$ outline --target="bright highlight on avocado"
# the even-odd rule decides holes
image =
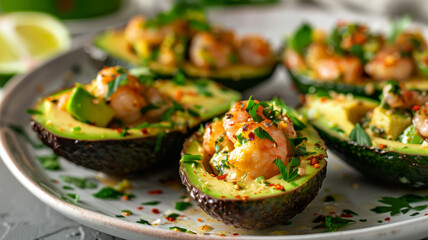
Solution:
[[[178,70],[191,78],[207,77],[215,80],[233,89],[243,90],[255,85],[270,77],[276,66],[276,61],[271,46],[265,38],[257,35],[238,36],[233,31],[213,25],[207,20],[203,9],[189,4],[179,3],[168,11],[160,13],[153,18],[147,18],[143,16],[136,16],[132,18],[124,29],[114,29],[108,30],[98,35],[94,41],[95,46],[110,55],[137,66],[147,66],[154,72],[162,76],[173,76]]]
[[[114,175],[122,175],[139,171],[178,157],[185,137],[189,135],[191,129],[197,128],[201,122],[208,120],[225,112],[231,104],[240,99],[240,94],[224,87],[208,79],[202,79],[190,81],[185,78],[179,82],[171,80],[155,80],[149,71],[134,70],[133,72],[146,73],[135,76],[129,73],[126,69],[116,66],[102,69],[91,83],[86,85],[78,84],[73,88],[64,90],[39,100],[32,111],[32,125],[41,140],[58,154],[73,162],[86,167]]]
[[[186,187],[188,193],[203,210],[213,217],[227,224],[246,229],[259,229],[287,222],[292,217],[303,210],[316,196],[326,175],[326,148],[316,132],[308,123],[306,119],[294,110],[285,105],[283,101],[278,99],[266,102],[250,100],[238,102],[221,118],[212,122],[192,135],[185,143],[180,162],[180,174],[182,182]]]
[[[366,24],[339,20],[334,28],[329,32],[314,28],[307,23],[303,24],[292,34],[287,38],[283,54],[283,63],[300,93],[312,94],[318,91],[332,91],[377,99],[389,79],[402,82],[408,87],[428,91],[428,86],[425,82],[428,75],[426,60],[427,60],[427,43],[421,30],[410,26],[410,20],[407,16],[402,19],[392,22],[389,34],[383,34],[372,31]]]
[[[383,88],[381,102],[361,97],[354,97],[350,95],[343,95],[331,92],[328,96],[307,95],[304,106],[299,111],[307,116],[320,135],[326,142],[327,146],[345,161],[352,166],[369,177],[384,183],[403,186],[411,188],[423,188],[428,186],[428,179],[426,171],[428,164],[428,153],[426,140],[428,136],[426,125],[428,121],[427,110],[428,95],[423,92],[407,89],[404,84],[399,84],[395,82],[390,82]],[[359,112],[359,118],[343,117],[354,115]],[[347,106],[351,105],[357,106],[351,111]],[[331,114],[333,105],[335,114]]]

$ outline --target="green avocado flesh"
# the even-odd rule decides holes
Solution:
[[[323,81],[312,78],[306,74],[296,72],[288,68],[287,71],[298,91],[303,94],[312,94],[321,91],[325,92],[332,91],[345,94],[350,93],[356,96],[368,97],[377,100],[379,99],[379,95],[382,93],[382,88],[385,86],[386,82],[377,82],[366,80],[364,82],[357,84],[352,84],[335,81]],[[414,77],[416,78],[409,79],[403,82],[407,89],[413,89],[425,91],[428,91],[428,83],[427,79]]]
[[[201,161],[197,164],[180,161],[180,173],[183,184],[186,186],[189,193],[199,205],[203,209],[209,214],[225,223],[234,225],[236,227],[251,229],[263,228],[285,222],[296,214],[302,211],[316,196],[325,176],[327,161],[324,159],[327,155],[323,140],[318,135],[314,128],[308,125],[304,129],[297,131],[298,137],[306,137],[307,141],[304,144],[309,155],[299,157],[301,161],[300,167],[304,168],[306,173],[305,175],[297,177],[289,182],[285,181],[279,174],[263,181],[259,181],[245,178],[238,183],[241,188],[237,190],[234,186],[234,183],[218,179],[214,174],[209,163],[208,156],[204,157],[204,151],[202,145],[201,132],[195,134],[185,142],[182,154],[199,155],[203,156]],[[319,166],[320,167],[316,168],[310,164],[313,157],[317,157]],[[277,190],[274,186],[279,184],[283,186],[285,190]]]
[[[208,69],[198,67],[188,62],[179,67],[187,76],[196,78],[201,77],[209,78],[217,81],[228,87],[238,90],[243,90],[251,87],[270,77],[276,68],[276,62],[265,66],[254,66],[243,64],[236,64],[220,69]],[[144,66],[144,61],[138,58],[137,55],[132,52],[130,47],[125,38],[122,30],[116,30],[109,30],[97,36],[94,41],[94,45],[98,48],[115,57],[130,63],[135,66]],[[173,76],[177,71],[177,66],[172,66],[162,65],[157,62],[153,62],[149,64],[150,69],[161,76],[166,77]]]
[[[305,105],[299,110],[309,118],[312,124],[317,130],[326,143],[329,149],[331,150],[343,160],[361,172],[372,178],[388,184],[400,185],[412,188],[420,188],[428,186],[428,148],[421,144],[405,143],[374,136],[370,131],[366,131],[372,142],[372,146],[359,145],[358,143],[350,140],[349,136],[356,123],[363,120],[355,116],[361,116],[365,113],[378,107],[379,103],[373,100],[361,97],[347,97],[346,100],[336,101],[313,95],[307,95]],[[397,138],[399,140],[407,135],[413,139],[415,134],[414,131],[405,129],[402,135]],[[354,108],[347,107],[354,106]]]
[[[162,132],[178,131],[185,132],[188,128],[192,128],[199,125],[203,121],[210,119],[228,110],[230,104],[240,99],[240,94],[234,91],[223,88],[214,82],[209,81],[206,87],[213,96],[202,96],[198,94],[198,88],[189,81],[187,84],[179,86],[170,81],[163,80],[159,80],[154,83],[154,87],[158,89],[161,93],[173,98],[180,92],[189,93],[197,93],[195,94],[184,94],[179,103],[197,111],[200,117],[196,117],[178,112],[176,114],[180,115],[174,128],[170,128],[170,121],[165,121],[159,122],[157,127],[146,127],[147,132],[143,133],[141,129],[133,128],[128,129],[125,137],[116,129],[107,128],[94,126],[80,121],[76,119],[66,111],[61,110],[53,103],[47,99],[43,99],[37,104],[35,109],[41,112],[42,114],[33,115],[33,119],[47,130],[61,137],[72,138],[84,140],[98,140],[115,139],[119,140],[146,137],[155,136]],[[50,100],[55,99],[55,95],[50,97]]]

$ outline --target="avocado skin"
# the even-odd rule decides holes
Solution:
[[[359,145],[355,142],[351,141],[343,141],[331,135],[314,125],[321,137],[325,142],[329,150],[333,151],[339,157],[357,170],[373,179],[388,185],[395,186],[399,186],[411,188],[424,188],[428,187],[428,156],[406,154],[390,151],[385,151],[378,148],[372,148],[368,146]],[[400,181],[403,176],[408,180],[405,182]]]
[[[32,128],[43,142],[43,143],[52,148],[57,155],[61,156],[74,163],[94,170],[103,172],[112,175],[121,176],[140,171],[168,162],[173,163],[176,159],[180,158],[181,147],[185,140],[186,134],[176,131],[165,134],[162,140],[162,146],[158,152],[154,153],[156,137],[149,137],[119,140],[80,140],[61,137],[48,131],[40,124],[33,120],[31,123]]]
[[[207,214],[226,224],[230,224],[237,228],[252,229],[260,229],[279,224],[284,224],[298,213],[302,212],[312,200],[316,197],[326,175],[326,166],[317,174],[300,187],[282,194],[277,194],[276,196],[244,201],[239,199],[233,200],[214,198],[202,192],[191,183],[181,165],[180,170],[180,175],[182,182],[186,187],[188,193]]]
[[[376,100],[380,99],[377,97],[382,93],[381,89],[376,88],[372,94],[367,94],[365,90],[365,85],[359,86],[350,84],[335,82],[327,82],[317,81],[313,80],[306,76],[294,72],[289,69],[286,69],[293,82],[300,93],[305,94],[311,93],[310,88],[315,88],[318,92],[319,90],[328,92],[329,91],[333,91],[346,94],[350,93],[356,96],[361,96],[371,98]]]

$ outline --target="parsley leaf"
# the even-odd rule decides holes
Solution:
[[[43,168],[49,170],[59,170],[60,168],[60,166],[58,160],[58,156],[55,154],[53,154],[49,156],[38,156],[36,157],[40,162]]]
[[[388,37],[388,41],[391,45],[392,44],[396,41],[396,39],[410,24],[412,20],[410,16],[408,15],[407,15],[403,17],[402,18],[392,22],[391,27],[391,29]]]
[[[86,189],[84,188],[93,189],[97,187],[97,186],[98,185],[88,180],[90,179],[87,178],[82,178],[71,176],[63,175],[58,176],[64,181],[64,182],[69,183],[81,189]]]
[[[143,115],[147,113],[148,111],[160,108],[160,106],[158,105],[152,104],[150,104],[142,108],[140,109],[142,110],[140,110]]]
[[[287,106],[283,100],[276,97],[273,98],[275,99],[273,99],[276,106],[282,109],[284,109],[284,113],[289,117],[293,124],[295,130],[298,131],[303,129],[306,128],[306,125],[302,122],[299,120],[297,111]]]
[[[298,175],[298,169],[295,168],[299,166],[300,166],[300,159],[297,157],[293,157],[287,164],[287,166],[284,166],[284,164],[279,158],[275,159],[273,163],[277,166],[280,172],[282,177],[285,181],[289,182],[296,178]]]
[[[126,83],[127,79],[127,74],[125,73],[118,75],[115,79],[109,82],[108,82],[107,86],[108,88],[107,95],[106,93],[105,99],[109,98],[115,91],[116,93],[117,88],[123,84]]]
[[[35,114],[33,115],[39,115],[43,114],[41,111],[32,109],[28,109],[27,108],[26,113],[31,115]]]
[[[189,19],[188,22],[191,28],[192,28],[198,31],[209,31],[211,28],[211,26],[206,22],[201,21],[193,19]]]
[[[202,160],[202,156],[200,155],[196,155],[186,154],[182,157],[181,161],[186,164],[195,164],[196,168],[198,166],[199,162],[200,161]]]
[[[134,196],[136,195],[121,192],[111,187],[104,187],[98,192],[92,195],[94,196],[94,197],[102,199],[116,199],[122,196],[127,196],[130,198],[136,197]]]
[[[192,234],[196,234],[196,233],[187,229],[176,226],[172,227],[169,227],[170,230],[173,230],[183,232]]]
[[[242,137],[242,133],[235,135],[237,139],[238,142],[241,146],[247,142],[247,139],[244,137]]]
[[[353,223],[356,221],[352,220],[346,219],[339,217],[326,216],[324,221],[324,225],[326,228],[324,232],[332,232],[336,231],[341,228],[351,223]]]
[[[184,73],[180,68],[176,73],[173,79],[173,83],[176,85],[184,85],[186,80],[186,77]]]
[[[360,145],[367,146],[372,146],[372,143],[370,138],[368,134],[367,134],[359,123],[357,123],[354,128],[351,132],[349,136],[350,140],[354,141],[355,142]]]
[[[409,204],[424,201],[428,201],[428,197],[424,197],[417,195],[412,194],[408,194],[401,197],[396,198],[392,197],[387,197],[385,196],[380,198],[379,202],[386,204],[386,206],[378,206],[370,210],[372,211],[380,214],[381,213],[387,213],[389,212],[391,216],[401,213],[405,214],[411,210],[421,211],[422,210],[426,209],[428,206],[426,205],[421,205],[413,207]]]
[[[288,43],[290,47],[297,51],[299,53],[303,53],[303,51],[312,41],[312,27],[307,23],[305,23],[289,38]]]
[[[176,202],[175,209],[181,211],[182,211],[192,206],[192,204],[187,202]]]
[[[153,225],[151,223],[146,220],[142,219],[138,219],[140,220],[136,221],[136,223],[148,225]]]
[[[142,205],[157,205],[161,202],[159,201],[149,201],[151,202],[146,202],[140,204]]]
[[[162,143],[162,141],[165,135],[165,132],[162,132],[158,134],[155,141],[154,153],[156,153],[160,151]]]
[[[266,138],[271,141],[275,143],[276,145],[276,143],[270,135],[270,134],[265,131],[264,129],[259,126],[259,127],[254,130],[255,135],[262,140],[265,138]]]

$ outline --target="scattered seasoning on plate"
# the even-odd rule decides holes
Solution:
[[[175,222],[176,220],[180,215],[176,213],[173,213],[169,214],[166,218],[167,220],[171,222]]]
[[[143,208],[144,207],[141,206],[137,207],[138,210],[142,210]]]
[[[182,211],[192,206],[192,204],[187,202],[176,202],[175,209],[181,211]]]
[[[161,213],[160,212],[159,209],[155,208],[153,208],[152,211],[152,213],[157,214]]]
[[[138,223],[148,225],[153,225],[151,223],[146,220],[140,218],[138,221],[135,222]]]
[[[122,210],[121,213],[122,211],[122,215],[127,216],[133,215],[133,212],[130,210]]]
[[[151,201],[149,202],[144,202],[140,204],[142,205],[157,205],[161,202],[159,201]]]
[[[152,190],[148,191],[148,194],[151,195],[156,195],[164,193],[161,191],[163,190]]]

